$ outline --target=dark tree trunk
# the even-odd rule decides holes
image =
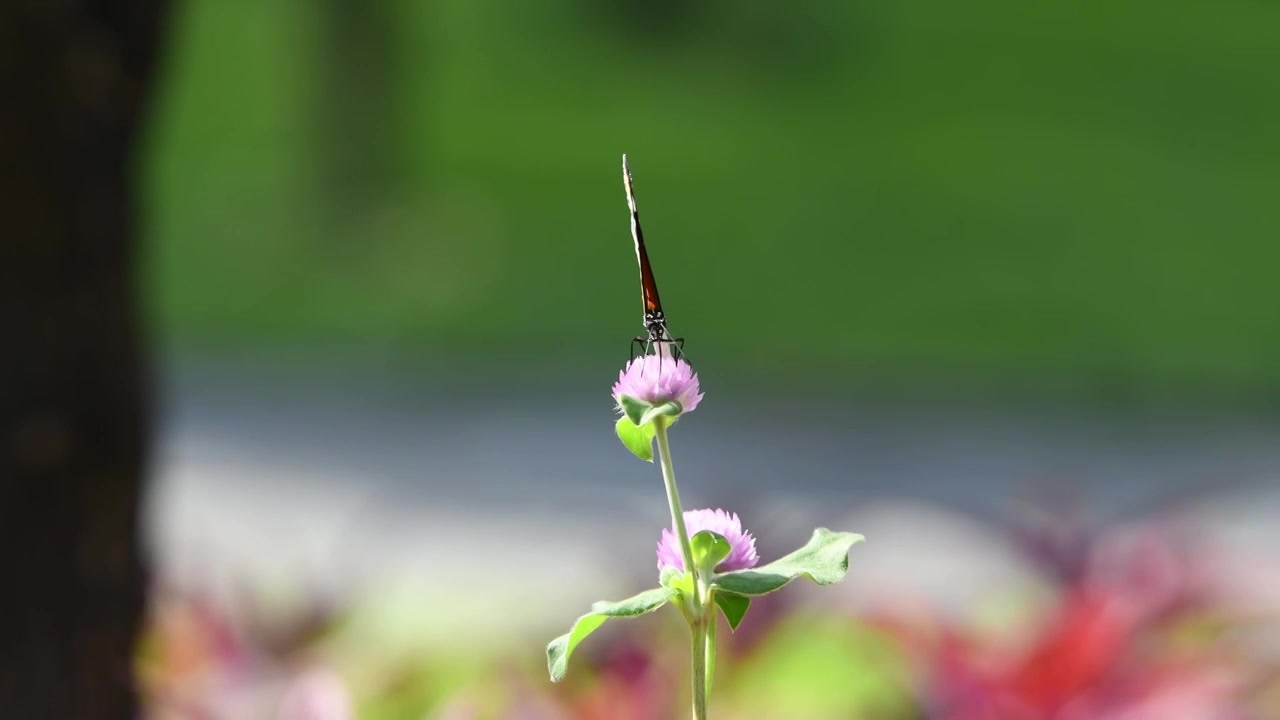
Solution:
[[[0,0],[0,572],[0,717],[71,720],[130,719],[139,715],[133,688],[132,649],[144,612],[145,580],[140,558],[138,513],[144,473],[148,407],[135,281],[136,195],[131,162],[152,77],[163,0]]]

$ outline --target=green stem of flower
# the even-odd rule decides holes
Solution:
[[[694,720],[707,720],[707,644],[708,632],[707,615],[703,606],[703,584],[698,577],[676,484],[667,432],[668,419],[662,416],[652,419],[659,458],[672,517],[672,523],[680,545],[684,567],[692,576],[691,618],[692,648],[691,660],[692,670],[692,704]]]
[[[652,420],[657,444],[659,460],[664,480],[673,525],[680,547],[685,570],[694,574],[694,587],[697,587],[697,578],[688,534],[678,493],[667,434],[667,417],[660,416]],[[700,593],[694,592],[692,600],[695,617],[701,617],[701,602]]]
[[[692,636],[692,652],[691,656],[692,670],[692,712],[693,720],[707,720],[708,688],[707,675],[708,621],[715,616],[702,616],[691,626]]]

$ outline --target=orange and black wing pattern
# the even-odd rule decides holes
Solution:
[[[644,318],[646,325],[663,317],[658,291],[646,249],[635,198],[634,184],[627,158],[623,154],[623,178],[630,212],[631,230],[640,270],[644,311]]]

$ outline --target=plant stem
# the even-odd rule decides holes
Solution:
[[[667,417],[660,416],[652,420],[657,444],[659,460],[663,476],[674,529],[680,545],[685,570],[693,574],[695,590],[698,585],[690,543],[676,484],[667,434]],[[701,593],[694,591],[692,601],[695,617],[701,617]]]
[[[659,458],[672,517],[672,523],[680,545],[684,567],[692,576],[691,618],[692,648],[691,660],[692,672],[692,711],[694,720],[707,720],[707,645],[708,619],[703,607],[703,584],[698,578],[676,484],[667,433],[668,418],[660,416],[653,420]]]
[[[691,626],[692,636],[692,653],[691,657],[692,669],[692,711],[694,720],[706,720],[708,696],[707,687],[707,679],[708,617],[702,616]]]

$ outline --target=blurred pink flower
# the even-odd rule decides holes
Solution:
[[[619,379],[612,389],[613,395],[621,408],[621,397],[625,395],[653,405],[674,401],[681,405],[682,413],[692,412],[704,396],[700,391],[698,376],[686,361],[661,355],[643,355],[629,362],[619,375]]]
[[[279,720],[352,720],[355,716],[350,696],[344,681],[333,671],[323,668],[313,668],[304,671],[291,679],[288,683],[280,703],[278,716]]]
[[[701,509],[684,511],[685,524],[690,537],[706,529],[727,538],[732,551],[715,569],[720,572],[726,572],[754,567],[759,561],[753,536],[743,529],[738,516],[719,509]],[[664,529],[657,547],[658,567],[660,571],[665,567],[673,567],[681,571],[685,570],[679,541],[672,529]]]
[[[1107,532],[1091,544],[1085,575],[1081,578],[1084,586],[1106,598],[1134,625],[1146,625],[1202,601],[1207,593],[1207,580],[1201,559],[1184,543],[1176,542],[1180,538],[1185,540],[1187,533],[1149,524]]]
[[[661,720],[672,717],[677,693],[672,693],[672,688],[677,686],[676,678],[669,676],[661,664],[660,650],[647,638],[637,633],[625,637],[602,655],[599,665],[600,673],[595,683],[584,693],[578,697],[575,706],[577,720]]]

